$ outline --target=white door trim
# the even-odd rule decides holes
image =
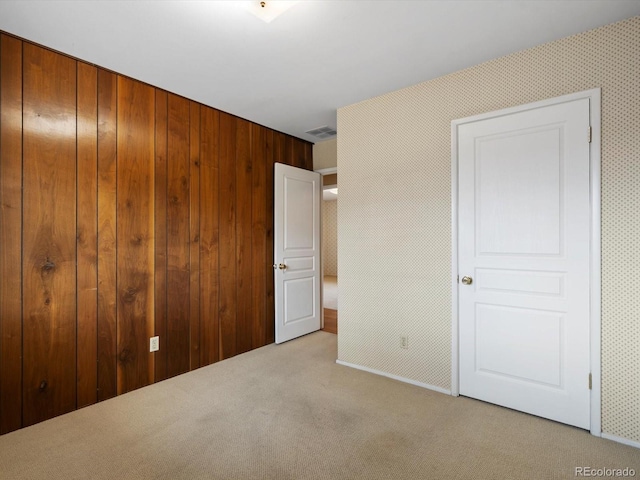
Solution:
[[[338,173],[338,171],[337,167],[331,167],[327,168],[314,170],[317,174],[318,173],[323,176],[325,175],[336,174]]]
[[[601,359],[600,355],[601,335],[601,153],[601,89],[597,88],[541,101],[455,120],[451,121],[451,181],[452,221],[451,225],[452,267],[451,288],[452,294],[451,381],[451,395],[459,396],[459,366],[458,255],[458,127],[464,124],[558,104],[586,98],[590,99],[590,121],[591,127],[590,160],[590,329],[590,360],[592,377],[590,427],[591,434],[601,437]]]

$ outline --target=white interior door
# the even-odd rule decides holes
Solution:
[[[319,330],[321,326],[320,227],[321,177],[318,173],[282,164],[276,162],[274,177],[274,207],[275,311],[275,334],[276,344]]]
[[[575,100],[461,124],[458,128],[458,162],[459,220],[458,229],[459,373],[461,394],[583,428],[590,428],[590,394],[589,389],[590,355],[590,216],[589,98]]]

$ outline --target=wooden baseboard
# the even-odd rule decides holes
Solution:
[[[321,330],[331,333],[337,334],[337,328],[338,314],[337,310],[329,309],[324,308],[324,328]]]

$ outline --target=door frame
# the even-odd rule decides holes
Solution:
[[[458,127],[464,124],[587,98],[591,101],[589,110],[591,127],[590,160],[590,251],[590,366],[592,377],[592,388],[590,392],[590,431],[592,435],[601,436],[601,263],[601,88],[593,89],[517,106],[454,120],[451,123],[451,246],[452,255],[451,286],[452,295],[451,354],[451,394],[459,397],[459,353],[458,232]]]
[[[323,233],[324,231],[323,218],[324,198],[320,203],[320,252],[321,286],[321,290],[320,301],[322,306],[321,309],[321,330],[324,329],[325,320],[324,311],[324,270],[323,247]],[[314,172],[319,173],[322,179],[326,175],[330,175],[339,173],[337,167],[329,167],[326,168],[314,170]],[[324,191],[324,181],[322,180],[322,191]]]

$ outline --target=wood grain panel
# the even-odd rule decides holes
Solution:
[[[252,170],[251,147],[251,122],[237,118],[236,123],[236,232],[237,312],[236,343],[237,353],[242,353],[251,350],[252,332],[252,296],[251,292],[252,286],[251,258],[252,220]]]
[[[236,306],[237,302],[236,293],[236,195],[236,118],[220,111],[219,190],[219,265],[220,269],[219,298],[220,346],[220,359],[232,357],[237,353],[236,344]]]
[[[295,155],[295,139],[289,135],[285,136],[284,153],[283,163],[292,166],[296,166]]]
[[[97,342],[98,356],[98,401],[109,399],[117,395],[117,313],[116,290],[116,160],[117,100],[117,84],[116,75],[101,69],[98,69],[98,206],[98,334]]]
[[[80,62],[77,66],[77,234],[77,402],[78,408],[95,403],[97,399],[97,259],[97,104],[97,68]]]
[[[168,154],[167,257],[167,323],[168,375],[172,376],[189,371],[190,353],[190,283],[189,266],[190,243],[189,204],[190,200],[189,127],[190,116],[188,100],[169,93],[168,102]]]
[[[304,146],[304,164],[303,168],[307,169],[308,170],[313,171],[314,167],[313,166],[313,145],[310,143],[306,142],[302,142]]]
[[[267,243],[266,247],[269,261],[268,263],[275,264],[274,251],[274,239],[273,235],[274,223],[274,168],[275,163],[284,163],[285,145],[285,135],[279,132],[272,132],[272,155],[266,159],[268,163],[266,182],[268,186],[267,207]],[[267,272],[266,283],[266,344],[274,343],[275,339],[275,316],[274,271]]]
[[[189,214],[190,224],[190,359],[190,369],[192,370],[200,367],[200,290],[199,286],[200,276],[200,196],[200,104],[190,101],[190,138],[190,210]]]
[[[23,320],[23,422],[25,426],[76,409],[76,117],[76,62],[69,58],[30,44],[25,44],[23,52]]]
[[[273,273],[272,264],[268,263],[266,247],[267,237],[267,212],[266,208],[267,200],[266,170],[268,157],[271,153],[267,141],[267,128],[252,123],[251,139],[252,143],[252,209],[251,256],[252,294],[251,348],[257,348],[266,345],[266,273]]]
[[[219,265],[218,250],[219,192],[219,171],[218,166],[219,144],[219,112],[213,109],[201,106],[200,166],[200,282],[200,323],[201,365],[208,365],[219,360],[219,330],[220,326],[218,316]]]
[[[301,140],[293,138],[294,155],[293,162],[295,167],[302,168],[306,168],[306,164],[305,153],[306,148],[305,147],[306,143]]]
[[[167,338],[167,146],[168,124],[168,96],[166,92],[156,89],[156,102],[155,113],[156,117],[155,132],[155,153],[156,157],[155,166],[155,272],[154,284],[155,288],[155,335],[159,336],[159,351],[154,353],[155,361],[155,382],[168,378],[167,363],[168,359]]]
[[[0,433],[4,433],[261,346],[274,341],[273,229],[273,170],[275,161],[312,169],[311,144],[26,42],[0,33]],[[149,353],[149,337],[160,336],[160,352]]]
[[[337,330],[338,326],[337,322],[338,320],[338,311],[333,309],[328,309],[324,308],[324,325],[322,330],[330,333],[337,334]]]
[[[6,35],[0,35],[0,435],[20,428],[22,423],[22,246],[22,63],[22,42]]]
[[[155,96],[154,89],[139,82],[118,75],[117,135],[117,288],[118,393],[124,393],[154,382],[154,357],[149,352],[149,339],[154,333],[154,281],[153,277],[154,257],[153,239],[154,225],[154,166]]]
[[[331,174],[327,175],[323,175],[322,178],[322,182],[323,186],[330,186],[337,185],[337,174]]]
[[[287,136],[285,134],[278,132],[273,132],[274,140],[274,148],[273,146],[274,153],[273,157],[274,159],[274,163],[279,163],[288,164],[286,158],[286,140]]]

